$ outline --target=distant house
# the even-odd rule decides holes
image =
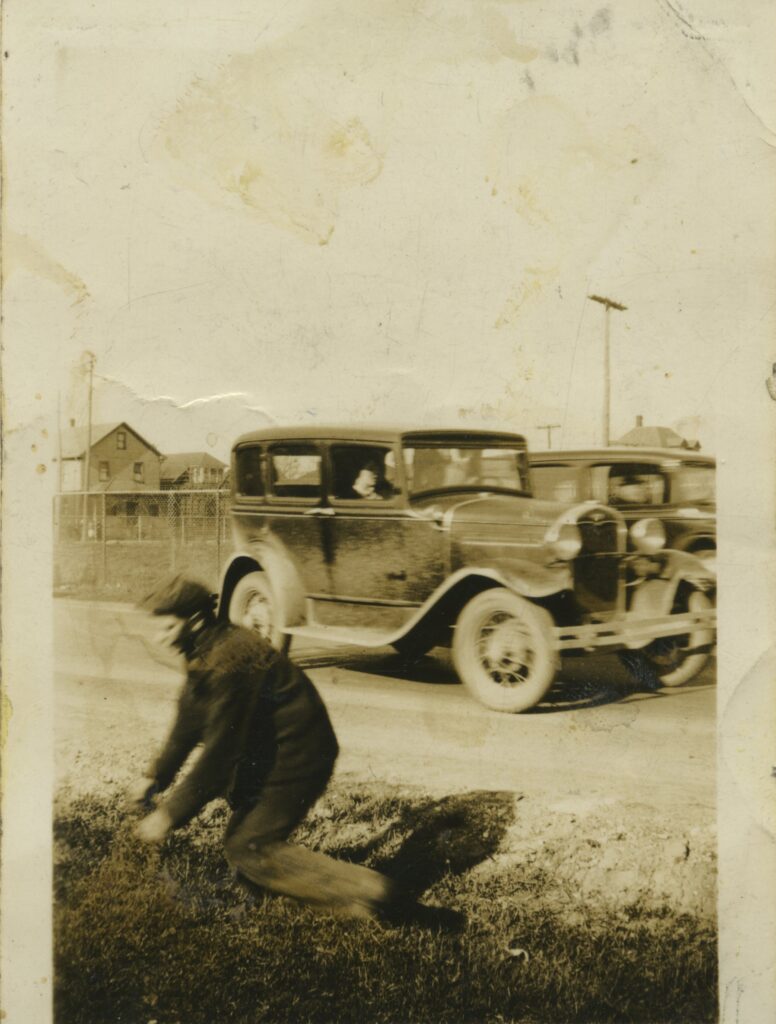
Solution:
[[[91,449],[87,460],[89,445],[88,428],[74,426],[62,432],[60,453],[61,461],[61,490],[66,492],[87,491],[144,491],[160,489],[160,470],[161,452],[125,422],[104,424],[94,424],[91,428]],[[88,460],[88,481],[86,478]]]
[[[163,457],[161,468],[161,488],[165,490],[214,490],[222,487],[228,467],[218,459],[206,452],[173,453]]]

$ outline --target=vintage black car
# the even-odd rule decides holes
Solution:
[[[644,517],[628,527],[620,511],[596,501],[566,502],[538,500],[532,495],[527,449],[523,437],[512,433],[441,430],[320,428],[264,429],[238,439],[232,453],[232,516],[235,551],[223,574],[218,615],[262,631],[279,648],[296,636],[374,647],[391,645],[407,657],[416,657],[438,645],[450,645],[457,674],[477,699],[499,711],[520,712],[540,702],[551,686],[562,655],[601,650],[640,649],[666,686],[682,684],[701,671],[715,638],[714,576],[690,553],[665,549],[665,533],[659,519]]]
[[[694,451],[674,448],[656,449],[621,446],[595,449],[530,452],[531,475],[533,494],[538,498],[571,502],[594,500],[618,509],[629,526],[645,516],[659,520],[665,529],[668,547],[697,554],[710,568],[715,566],[716,550],[715,458]]]

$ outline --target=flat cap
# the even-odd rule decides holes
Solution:
[[[159,583],[138,605],[142,609],[156,615],[172,615],[184,619],[188,618],[198,613],[212,610],[214,601],[213,596],[208,588],[198,581],[178,574]]]

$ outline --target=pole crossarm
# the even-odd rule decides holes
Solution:
[[[628,307],[608,298],[592,294],[587,296],[590,300],[595,301],[603,305],[609,309],[615,309],[621,311],[626,311]]]

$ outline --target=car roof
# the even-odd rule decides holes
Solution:
[[[279,426],[263,428],[240,436],[233,445],[237,446],[251,442],[274,441],[320,440],[389,443],[400,441],[418,443],[440,441],[456,442],[460,444],[489,440],[501,443],[514,443],[525,444],[525,438],[520,434],[497,431],[452,429],[454,428],[433,429],[427,428],[407,429],[383,426],[367,427],[357,427],[345,425],[321,426],[317,425],[303,426],[296,425],[287,427]]]
[[[543,461],[550,462],[573,461],[608,461],[612,459],[637,462],[650,461],[683,461],[703,464],[713,467],[717,464],[715,458],[690,449],[664,448],[652,448],[632,446],[539,451],[529,452],[531,462]]]

